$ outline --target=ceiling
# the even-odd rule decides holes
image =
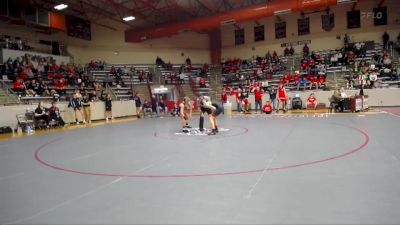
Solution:
[[[137,30],[141,30],[175,22],[179,22],[230,10],[261,3],[265,3],[271,0],[62,0],[31,0],[31,4],[48,9],[52,9],[55,4],[64,3],[70,5],[63,13],[77,16],[90,21],[95,24],[111,28],[109,21],[125,24],[129,29]],[[121,18],[132,15],[136,17],[135,21],[125,22]]]

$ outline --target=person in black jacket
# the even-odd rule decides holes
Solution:
[[[47,127],[49,124],[50,119],[48,109],[46,109],[43,105],[43,101],[41,101],[38,103],[38,107],[35,110],[34,114],[35,118],[36,121],[43,120],[45,123]]]
[[[105,103],[105,116],[107,122],[109,119],[113,119],[112,114],[112,102],[110,94],[107,94],[107,95],[104,101]]]

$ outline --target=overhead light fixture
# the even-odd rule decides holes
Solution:
[[[123,20],[127,22],[130,21],[135,20],[135,17],[131,16],[126,16],[128,17],[124,17]]]
[[[281,9],[283,10],[278,10],[274,11],[274,15],[279,15],[288,14],[292,12],[292,10],[290,9]]]
[[[220,22],[221,26],[224,26],[236,24],[236,20],[234,19],[228,19],[230,20],[225,20]]]
[[[358,1],[356,0],[337,0],[337,4],[340,5],[346,4],[355,3]]]
[[[64,4],[60,4],[53,7],[57,10],[62,10],[68,7],[68,5]]]

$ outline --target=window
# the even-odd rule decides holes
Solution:
[[[347,12],[347,28],[349,29],[360,28],[360,10],[353,10],[355,11],[351,11]]]
[[[235,45],[239,45],[244,44],[245,40],[245,35],[243,27],[242,29],[239,29],[235,30]]]
[[[284,21],[280,22],[276,22],[275,25],[275,37],[276,39],[285,38],[286,36],[286,22]]]
[[[264,25],[262,25],[254,27],[254,41],[256,42],[260,41],[264,41]]]
[[[310,24],[309,18],[301,18],[303,19],[298,19],[298,34],[299,36],[304,35],[306,35],[310,33],[310,26],[309,22]]]

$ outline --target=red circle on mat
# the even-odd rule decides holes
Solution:
[[[222,176],[235,175],[257,173],[269,171],[283,170],[288,169],[306,166],[309,166],[326,162],[331,161],[345,157],[355,153],[361,150],[368,145],[369,141],[369,137],[368,133],[360,129],[344,125],[336,124],[356,131],[361,134],[364,138],[363,143],[353,149],[343,153],[318,160],[311,161],[276,167],[262,168],[250,170],[225,172],[203,173],[181,174],[171,174],[149,175],[129,174],[107,173],[103,173],[87,171],[82,171],[73,169],[65,168],[47,162],[40,158],[40,152],[47,146],[62,139],[56,139],[40,146],[39,148],[35,150],[34,156],[36,161],[45,166],[59,171],[77,174],[84,175],[98,176],[109,177],[118,177],[141,178],[184,178],[197,177],[218,176]]]

